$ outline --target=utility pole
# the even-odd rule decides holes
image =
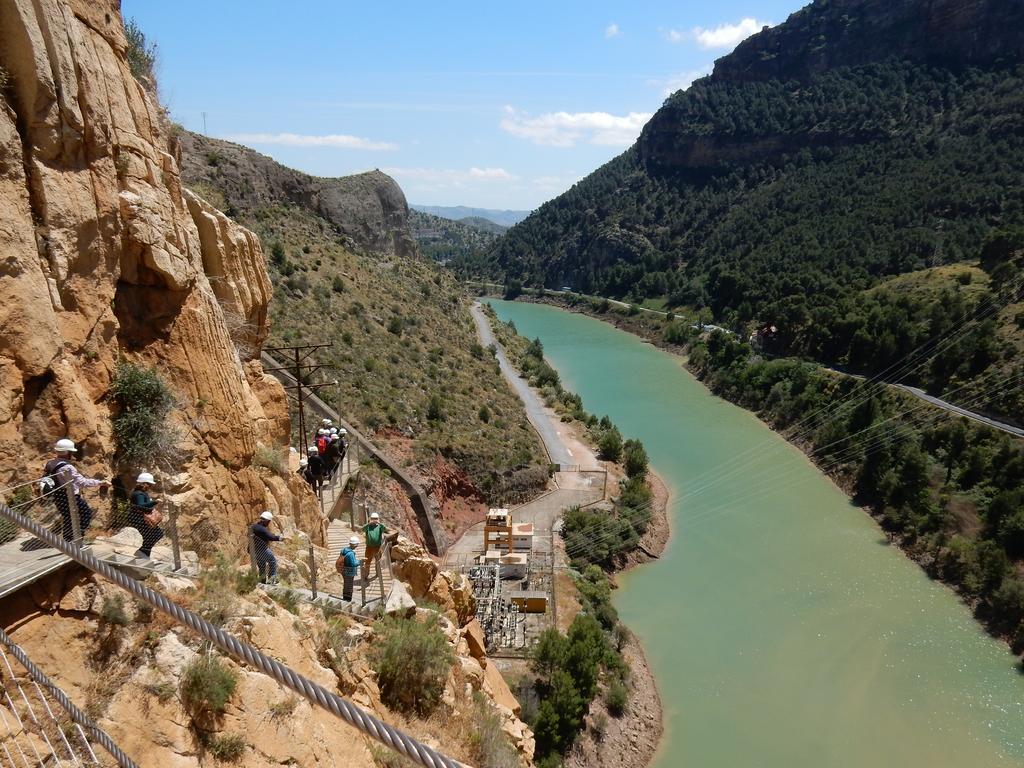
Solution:
[[[306,384],[303,378],[326,366],[305,361],[317,350],[332,347],[331,343],[314,344],[264,349],[270,353],[288,353],[289,365],[276,368],[263,369],[268,373],[282,371],[289,373],[295,381],[294,385],[283,384],[285,390],[294,390],[297,404],[299,436],[301,441],[300,452],[304,452],[308,444],[304,408],[306,396],[322,387],[336,385],[337,381],[328,382],[317,384]]]
[[[203,124],[203,134],[207,136],[207,112],[203,110],[202,114]]]

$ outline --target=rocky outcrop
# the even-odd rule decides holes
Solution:
[[[166,492],[182,505],[184,530],[209,523],[229,549],[242,540],[244,525],[255,511],[284,502],[302,527],[315,527],[318,514],[300,481],[276,478],[252,465],[257,446],[288,445],[284,391],[259,368],[258,349],[267,333],[266,313],[271,291],[258,238],[194,195],[183,190],[177,160],[170,154],[163,113],[129,71],[119,3],[114,0],[1,0],[0,5],[0,64],[10,80],[0,99],[0,382],[0,478],[7,482],[37,475],[54,438],[69,436],[85,448],[79,457],[86,471],[108,476],[120,469],[127,476],[147,467],[114,467],[109,388],[119,358],[156,367],[171,386],[178,404],[169,426],[181,433],[177,460],[165,468]]]
[[[258,207],[283,203],[304,207],[329,221],[359,250],[402,257],[416,257],[418,250],[409,225],[409,209],[403,191],[393,179],[379,170],[337,178],[318,178],[286,167],[248,147],[188,132],[182,132],[179,139],[181,165],[186,183],[200,187],[207,185],[222,192],[229,208],[248,211]]]

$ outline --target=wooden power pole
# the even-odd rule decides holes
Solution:
[[[267,373],[281,371],[289,373],[295,381],[294,385],[282,384],[286,390],[294,390],[297,405],[299,436],[301,443],[299,447],[300,455],[303,455],[308,445],[304,408],[306,396],[322,387],[334,385],[336,381],[314,384],[305,383],[304,378],[326,366],[305,361],[317,350],[332,347],[332,343],[323,343],[276,348],[266,348],[265,352],[286,354],[290,364],[281,367],[264,369]]]

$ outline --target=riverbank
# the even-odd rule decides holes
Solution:
[[[586,721],[587,725],[565,759],[565,765],[574,768],[647,768],[657,753],[664,731],[664,712],[657,682],[639,639],[630,631],[620,650],[631,671],[631,681],[625,713],[620,717],[613,717],[600,696],[592,702]],[[598,468],[608,473],[605,497],[609,497],[625,474],[613,463],[600,461],[586,432],[577,421],[564,422],[552,407],[544,405],[540,394],[519,376],[491,331],[488,319],[476,305],[472,312],[483,345],[495,344],[498,361],[510,384],[524,402],[530,420],[552,458],[567,456],[571,463],[583,469]],[[651,519],[638,547],[616,563],[613,573],[620,573],[662,556],[671,534],[667,513],[669,493],[664,482],[653,470],[648,470],[648,479],[653,493]],[[573,579],[560,576],[556,578],[557,587],[555,597],[559,628],[564,631],[581,608]],[[569,560],[561,540],[555,537],[556,565],[565,566]]]
[[[1015,608],[993,608],[992,592],[979,594],[976,578],[968,567],[976,555],[958,548],[963,542],[948,545],[938,544],[919,530],[891,519],[891,510],[883,505],[868,505],[854,501],[858,468],[834,461],[821,464],[816,460],[814,444],[805,437],[792,440],[785,430],[777,429],[768,418],[745,403],[729,399],[752,414],[759,421],[803,453],[809,464],[839,488],[849,500],[881,526],[890,545],[896,546],[930,578],[950,589],[971,612],[974,618],[989,634],[1004,643],[1017,655],[1024,649],[1024,629],[1013,630],[1013,622],[1005,616]],[[685,347],[664,341],[665,320],[646,313],[624,314],[613,310],[602,312],[589,303],[570,303],[550,294],[540,297],[524,295],[519,299],[525,303],[544,304],[603,321],[673,355],[716,397],[722,397],[691,361]],[[977,530],[983,523],[979,510],[960,502],[948,513],[965,521],[968,530]],[[920,409],[912,395],[896,392],[889,396],[908,401],[897,409]],[[1002,601],[1017,599],[1011,594]],[[970,544],[971,533],[964,539]],[[1024,658],[1019,663],[1024,671]]]

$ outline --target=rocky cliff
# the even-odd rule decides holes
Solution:
[[[409,209],[403,192],[394,180],[379,170],[338,178],[317,178],[286,167],[248,147],[184,131],[180,135],[181,161],[184,178],[189,185],[208,185],[221,191],[228,206],[240,210],[247,210],[284,201],[308,209],[330,222],[351,241],[350,245],[363,251],[408,257],[417,255],[417,247],[409,226]]]
[[[82,446],[81,462],[86,471],[108,476],[121,470],[126,478],[147,467],[115,467],[109,390],[117,362],[124,359],[156,368],[171,385],[177,404],[170,425],[181,434],[176,465],[167,468],[165,490],[182,504],[185,529],[208,520],[226,549],[241,545],[245,521],[266,506],[292,514],[304,530],[320,530],[312,496],[297,483],[252,465],[258,447],[288,444],[288,422],[283,389],[260,369],[257,351],[267,333],[267,309],[271,288],[258,238],[182,187],[162,112],[130,72],[118,0],[1,0],[0,5],[0,63],[7,86],[0,95],[0,387],[0,477],[5,484],[37,475],[54,439],[68,435]]]

